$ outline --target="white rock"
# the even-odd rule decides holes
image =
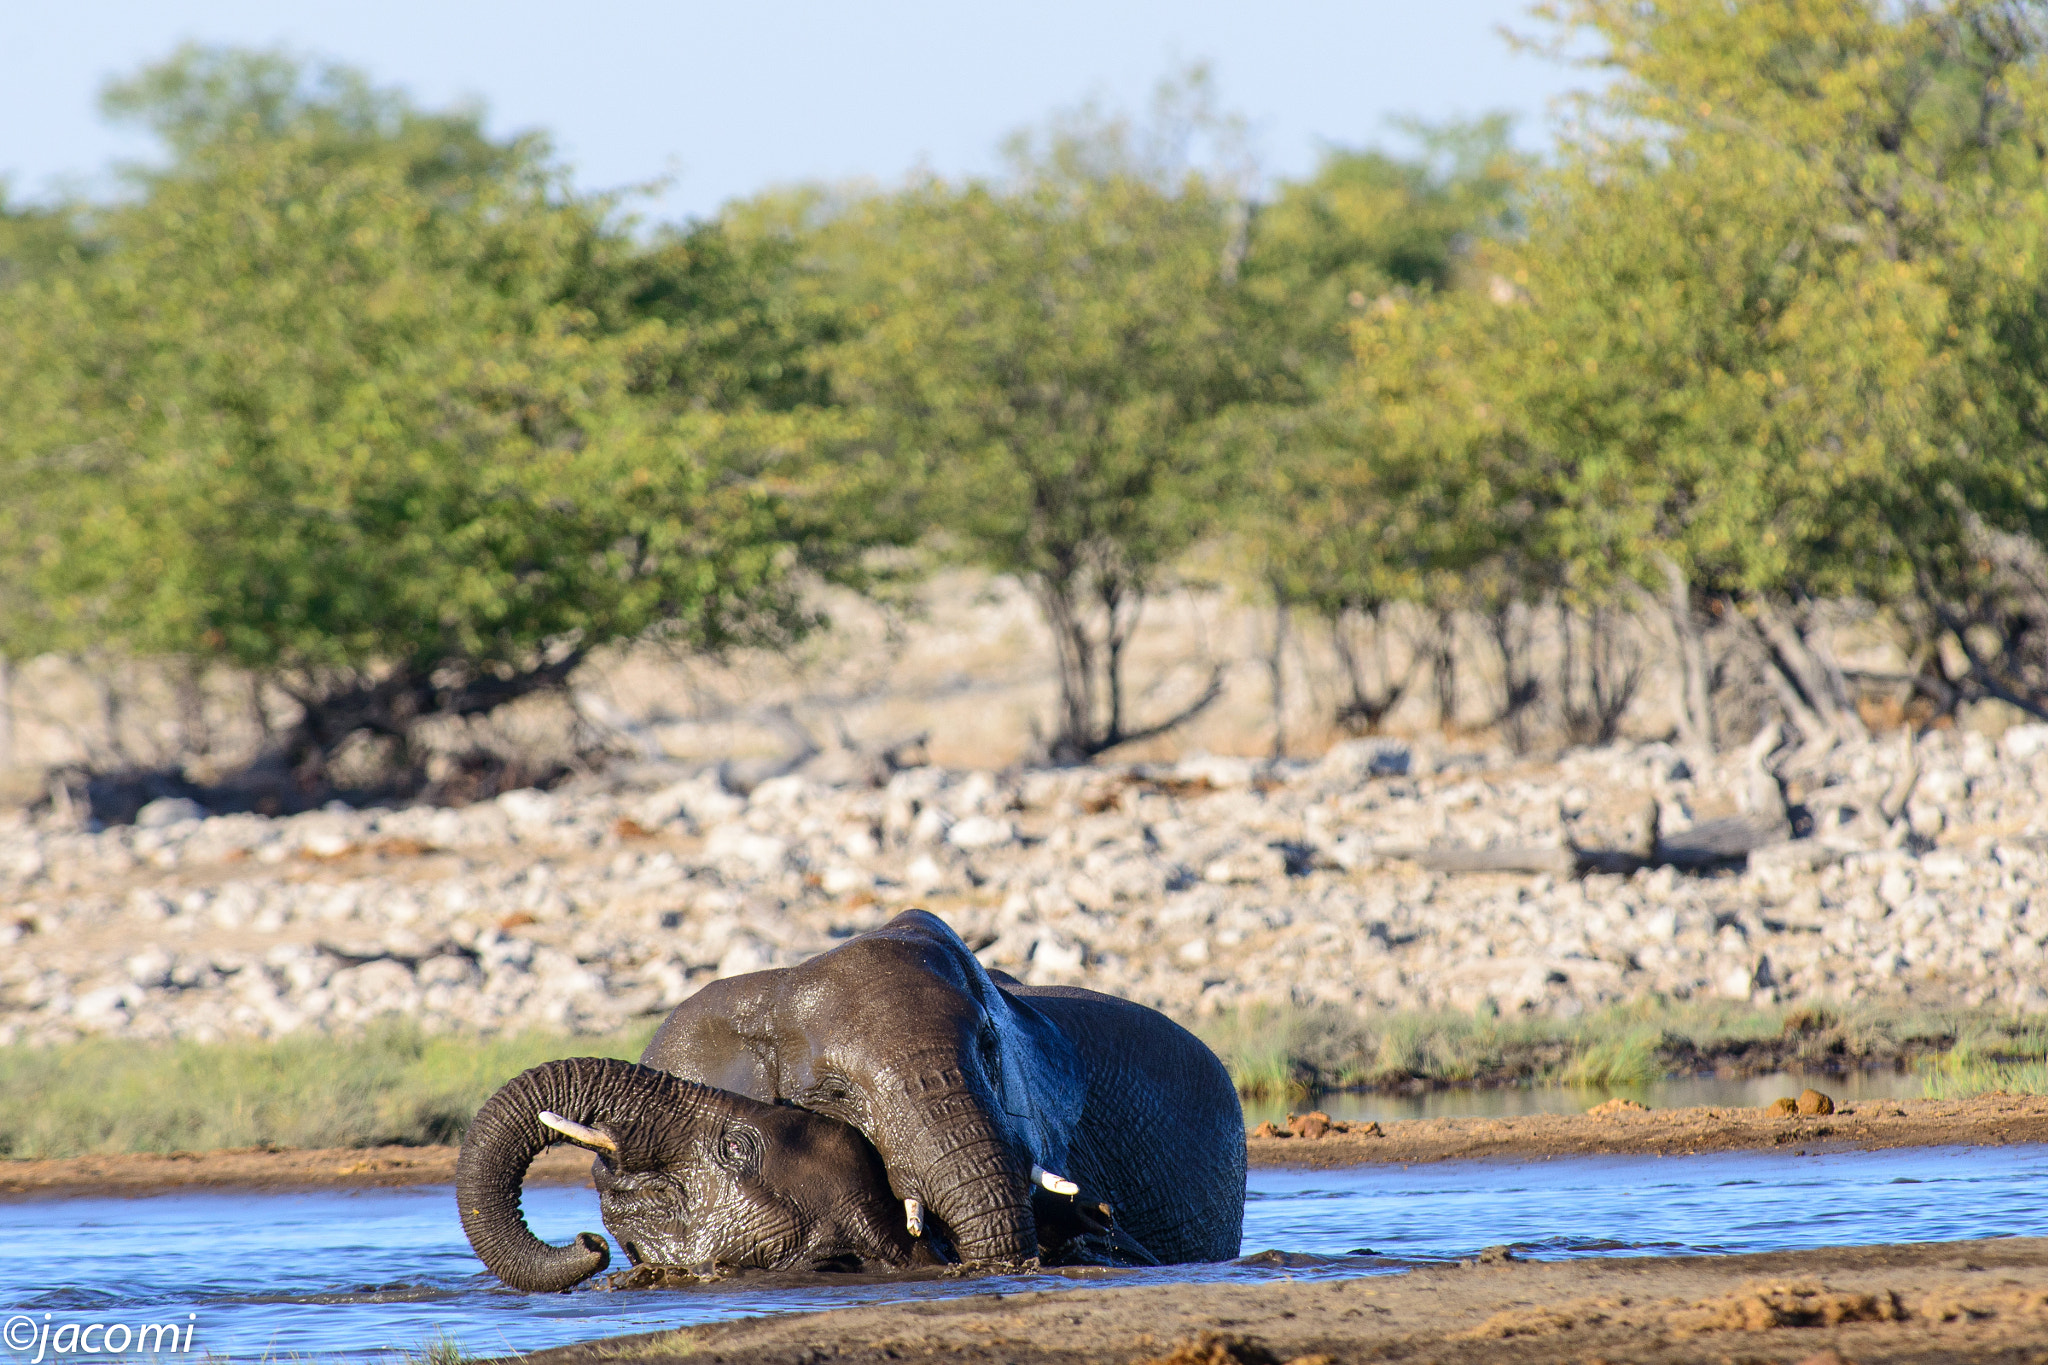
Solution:
[[[345,834],[335,829],[316,829],[304,834],[299,844],[306,853],[319,858],[337,858],[350,851],[355,842]]]
[[[1354,781],[1377,776],[1406,776],[1412,764],[1412,752],[1408,745],[1399,741],[1381,738],[1366,738],[1347,741],[1334,745],[1315,766],[1319,776],[1331,780]]]
[[[550,794],[529,788],[508,791],[497,796],[495,804],[518,827],[539,827],[551,824],[557,819],[559,812],[557,800]]]
[[[126,988],[118,986],[107,986],[85,992],[75,997],[69,1012],[81,1022],[98,1025],[125,1021],[126,1013],[122,1006]]]
[[[1031,951],[1030,964],[1034,974],[1041,972],[1064,974],[1079,971],[1086,957],[1084,946],[1053,935],[1037,938]]]
[[[733,822],[716,827],[706,839],[705,854],[712,859],[734,861],[750,867],[758,874],[765,876],[782,869],[788,850],[787,843],[773,836],[756,832],[743,823]]]
[[[780,812],[789,812],[802,809],[812,794],[811,784],[803,777],[794,773],[768,779],[756,786],[746,799],[749,808]]]
[[[945,833],[946,841],[955,847],[967,850],[985,849],[1010,844],[1018,837],[1016,827],[1010,821],[982,815],[971,815],[954,823]]]
[[[1203,869],[1203,879],[1211,884],[1224,885],[1253,883],[1283,878],[1286,872],[1285,858],[1278,850],[1260,847],[1239,850],[1210,862]]]
[[[207,819],[210,813],[198,801],[185,797],[164,797],[148,802],[138,811],[134,823],[140,829],[160,829],[179,824]]]
[[[131,981],[144,988],[161,987],[170,984],[173,958],[160,947],[152,946],[129,957],[124,963],[124,967]]]
[[[1204,781],[1218,789],[1240,788],[1249,786],[1257,774],[1258,766],[1252,759],[1210,755],[1195,755],[1183,759],[1174,766],[1173,777],[1189,783]]]
[[[776,965],[773,950],[752,935],[739,935],[729,945],[717,964],[717,976],[722,979],[767,969]]]
[[[820,877],[820,886],[828,895],[841,896],[858,891],[872,890],[875,885],[874,875],[865,870],[841,864],[834,864],[826,868]]]
[[[910,824],[909,837],[911,844],[919,846],[928,846],[944,839],[955,820],[950,814],[937,805],[931,805],[924,808]]]
[[[2005,731],[2001,740],[2001,746],[2006,756],[2017,761],[2027,761],[2048,750],[2048,723],[2036,722],[2012,726]]]
[[[928,852],[919,856],[908,865],[904,873],[904,883],[915,893],[928,893],[945,885],[949,879],[948,871]]]

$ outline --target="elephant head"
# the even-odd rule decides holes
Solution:
[[[964,1261],[1019,1259],[1036,1254],[1041,1241],[1031,1206],[1036,1187],[1072,1196],[1075,1187],[1061,1176],[1088,1090],[1088,1066],[1053,1020],[1000,989],[955,933],[935,916],[914,909],[796,967],[747,974],[711,984],[673,1012],[642,1056],[644,1064],[769,1101],[785,1101],[858,1127],[881,1155],[895,1197],[916,1203]]]
[[[910,1264],[919,1252],[875,1150],[850,1127],[820,1115],[759,1102],[620,1060],[583,1058],[537,1065],[506,1084],[480,1109],[465,1138],[456,1171],[463,1230],[486,1267],[513,1288],[542,1292],[563,1290],[607,1268],[611,1253],[601,1237],[585,1232],[566,1248],[543,1243],[527,1228],[520,1208],[521,1181],[532,1160],[545,1146],[565,1140],[592,1150],[603,1223],[634,1263],[692,1267],[710,1264],[778,1269]]]

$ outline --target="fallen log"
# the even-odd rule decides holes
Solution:
[[[1740,867],[1752,852],[1790,840],[1790,824],[1780,815],[1768,812],[1713,819],[1671,836],[1658,836],[1647,854],[1638,850],[1587,848],[1568,843],[1560,845],[1507,845],[1484,848],[1436,846],[1421,849],[1388,847],[1373,850],[1380,856],[1416,862],[1427,870],[1455,874],[1538,874],[1583,876],[1592,872],[1626,875],[1642,868],[1668,866],[1683,872],[1700,872]]]

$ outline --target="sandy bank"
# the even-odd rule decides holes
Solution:
[[[1902,1147],[2048,1142],[2048,1096],[1983,1095],[1961,1100],[1863,1101],[1828,1115],[1782,1115],[1758,1108],[1611,1109],[1604,1112],[1500,1118],[1440,1118],[1357,1125],[1350,1132],[1331,1131],[1318,1138],[1247,1138],[1252,1165],[1329,1167],[1381,1163],[1412,1163],[1462,1159],[1535,1159],[1573,1155],[1679,1155],[1738,1150],[1871,1150]]]
[[[772,1363],[923,1360],[1038,1363],[1171,1361],[1171,1365],[1255,1365],[1389,1359],[1548,1365],[1552,1362],[1808,1362],[1819,1365],[1954,1361],[2039,1361],[2048,1335],[2048,1239],[2005,1240],[1718,1257],[1480,1263],[1332,1282],[1170,1286],[1040,1292],[763,1318],[580,1345],[526,1356],[531,1365],[583,1365],[612,1360]]]
[[[388,1146],[371,1148],[291,1149],[236,1149],[191,1153],[118,1155],[0,1162],[0,1197],[135,1195],[203,1189],[276,1190],[331,1187],[358,1188],[453,1184],[458,1148],[453,1146],[412,1147]],[[529,1171],[528,1183],[557,1184],[588,1183],[591,1159],[587,1151],[565,1146],[544,1151]]]
[[[1736,1150],[1869,1150],[1900,1147],[2048,1142],[2048,1097],[1990,1095],[1950,1101],[1865,1101],[1828,1116],[1779,1116],[1762,1109],[1698,1108],[1517,1117],[1390,1121],[1371,1131],[1334,1131],[1317,1138],[1247,1138],[1252,1165],[1329,1167],[1469,1159],[1527,1160],[1570,1155],[1677,1155]],[[247,1149],[164,1155],[146,1154],[0,1162],[0,1197],[139,1195],[180,1189],[378,1187],[453,1183],[457,1147],[387,1147],[363,1149],[279,1150]],[[529,1183],[587,1184],[590,1159],[575,1148],[557,1147],[542,1154],[529,1173]]]

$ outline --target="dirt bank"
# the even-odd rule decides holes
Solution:
[[[2048,1097],[1991,1095],[1952,1101],[1865,1101],[1825,1116],[1779,1115],[1763,1109],[1695,1108],[1651,1111],[1609,1108],[1578,1115],[1410,1120],[1334,1129],[1317,1138],[1248,1137],[1252,1165],[1329,1167],[1468,1159],[1528,1160],[1571,1155],[1676,1155],[1735,1150],[1860,1150],[1933,1145],[1995,1145],[2048,1141]],[[0,1162],[0,1197],[155,1193],[179,1189],[240,1188],[380,1187],[453,1183],[457,1147],[386,1147],[363,1149],[279,1150],[255,1149]],[[575,1148],[557,1147],[542,1154],[529,1173],[529,1183],[587,1184],[590,1159]]]
[[[210,1188],[253,1190],[386,1187],[453,1183],[458,1148],[452,1146],[280,1150],[238,1149],[194,1153],[113,1155],[65,1159],[0,1161],[0,1197],[135,1195]],[[529,1171],[529,1184],[588,1184],[591,1159],[587,1152],[564,1146],[545,1151]]]
[[[1678,1155],[1737,1150],[1859,1150],[1938,1145],[1994,1145],[2048,1141],[2048,1096],[1984,1095],[1961,1100],[1862,1101],[1826,1115],[1777,1114],[1761,1108],[1683,1108],[1651,1110],[1604,1106],[1585,1114],[1487,1118],[1439,1118],[1335,1128],[1319,1137],[1249,1137],[1249,1158],[1254,1166],[1341,1166],[1376,1163],[1410,1163],[1462,1159],[1535,1159],[1572,1155]]]
[[[586,1365],[619,1360],[765,1365],[916,1360],[1246,1365],[1397,1359],[1441,1363],[1516,1361],[1516,1365],[1726,1362],[1886,1365],[1942,1361],[2040,1362],[2048,1349],[2048,1239],[2003,1240],[1719,1257],[1477,1263],[1339,1281],[1080,1289],[768,1317],[573,1346],[524,1357],[528,1365]]]

